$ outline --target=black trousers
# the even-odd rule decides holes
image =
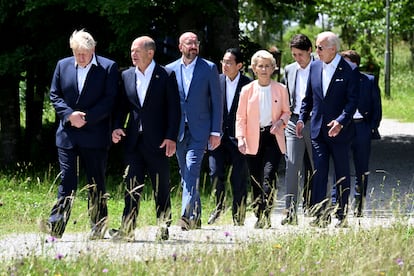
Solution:
[[[164,150],[153,151],[154,149],[148,146],[143,142],[142,137],[139,137],[134,150],[125,153],[126,172],[125,181],[126,188],[125,193],[125,206],[123,211],[122,226],[127,231],[135,230],[137,217],[139,212],[139,205],[145,182],[146,175],[148,175],[151,181],[153,193],[155,199],[156,211],[156,216],[159,223],[165,222],[169,225],[171,218],[170,183],[169,161]]]
[[[276,175],[282,154],[277,143],[276,137],[266,129],[260,133],[259,148],[256,155],[246,155],[250,176],[250,181],[253,193],[253,206],[257,217],[260,218],[263,213],[268,217],[273,207],[274,195],[275,197],[277,189],[276,182]]]
[[[58,193],[57,200],[51,211],[49,221],[52,225],[53,232],[59,234],[63,234],[70,216],[74,197],[78,188],[79,182],[80,166],[82,165],[86,174],[87,179],[88,201],[88,212],[90,219],[92,229],[96,227],[101,227],[105,225],[108,213],[107,206],[107,198],[105,184],[105,179],[108,151],[105,147],[96,149],[76,147],[71,149],[58,148],[58,155],[61,173],[61,181],[58,187]]]
[[[216,210],[223,210],[224,206],[225,192],[225,185],[227,178],[227,173],[229,169],[231,170],[230,181],[233,196],[232,205],[232,210],[233,218],[237,215],[243,217],[246,204],[247,197],[248,171],[245,155],[241,154],[238,149],[237,140],[236,138],[232,138],[225,134],[222,138],[220,146],[214,150],[209,152],[209,163],[211,183],[216,187],[215,195],[216,197]]]

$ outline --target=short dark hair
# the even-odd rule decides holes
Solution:
[[[359,54],[356,51],[352,50],[345,50],[347,51],[342,51],[340,54],[342,57],[347,58],[352,62],[357,64],[358,67],[360,64],[361,58]]]
[[[240,49],[241,48],[234,47],[236,48],[229,48],[224,52],[226,53],[230,53],[235,56],[236,65],[238,63],[243,63],[243,55]]]
[[[302,34],[297,34],[291,39],[290,44],[290,48],[295,48],[306,51],[310,48],[312,49],[312,44],[310,40],[306,35]]]

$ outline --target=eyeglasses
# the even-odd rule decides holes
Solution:
[[[187,47],[194,46],[198,47],[200,45],[200,41],[190,41],[182,43]]]
[[[231,66],[235,64],[236,63],[234,63],[231,61],[226,60],[222,60],[219,62],[223,65],[227,66]]]
[[[329,49],[333,47],[327,47],[319,45],[316,45],[315,48],[316,50],[323,51],[326,49]]]

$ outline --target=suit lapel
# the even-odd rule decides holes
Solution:
[[[123,82],[127,84],[126,91],[127,97],[131,99],[131,101],[130,102],[137,106],[139,108],[141,108],[140,102],[139,101],[137,92],[136,87],[136,80],[135,69],[131,69],[126,76],[125,82]]]
[[[334,74],[333,74],[327,90],[325,97],[329,96],[332,92],[331,92],[333,84],[339,79],[343,79],[343,61],[345,61],[341,58],[340,62],[339,62],[337,67],[335,70]]]

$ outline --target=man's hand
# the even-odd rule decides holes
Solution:
[[[342,129],[343,127],[340,123],[335,120],[333,120],[326,126],[330,127],[329,131],[328,132],[328,136],[331,137],[336,137]]]
[[[126,135],[123,129],[115,129],[114,131],[113,129],[112,136],[112,140],[114,144],[115,142],[115,144],[119,142],[122,138],[122,137],[126,136]]]
[[[209,150],[213,150],[217,148],[220,144],[221,142],[221,138],[220,136],[210,135],[208,145],[209,143],[208,148]]]
[[[298,121],[296,125],[296,136],[299,138],[303,138],[303,136],[302,131],[304,127],[304,123],[302,121]]]
[[[167,157],[170,157],[174,155],[176,151],[176,142],[172,140],[168,139],[164,139],[161,145],[160,144],[160,148],[164,148],[165,146],[165,153]]]
[[[71,124],[71,126],[78,128],[80,128],[84,126],[87,123],[85,119],[86,113],[79,111],[74,111],[68,118]]]

